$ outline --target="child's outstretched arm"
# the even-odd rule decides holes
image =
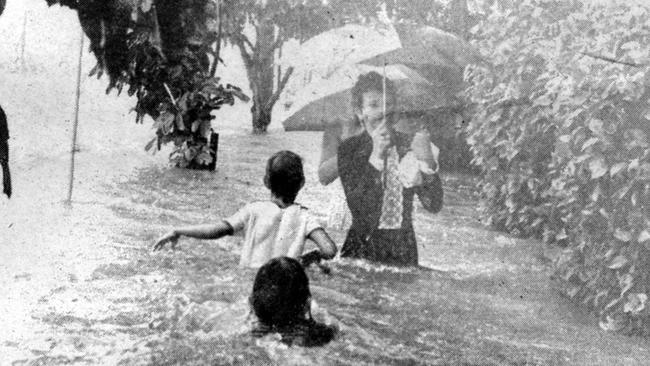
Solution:
[[[180,236],[184,236],[201,239],[216,239],[233,234],[233,229],[231,225],[224,221],[221,221],[216,224],[212,224],[191,226],[177,228],[167,233],[157,240],[153,248],[154,251],[162,249],[167,243],[171,243],[172,249],[174,249]]]
[[[323,259],[330,259],[334,258],[337,252],[337,248],[335,243],[329,236],[323,228],[319,228],[314,230],[309,234],[308,238],[315,242],[323,256]]]
[[[318,251],[312,251],[301,256],[301,260],[306,268],[308,266],[312,263],[318,263],[322,259],[332,259],[336,254],[336,245],[332,239],[327,234],[322,228],[318,228],[309,233],[308,238],[314,241],[318,247]]]

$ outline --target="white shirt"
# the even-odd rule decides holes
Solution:
[[[240,265],[245,267],[258,268],[271,259],[282,256],[297,258],[302,255],[307,237],[312,231],[321,227],[315,218],[309,214],[306,208],[298,204],[293,204],[285,208],[281,208],[276,204],[270,201],[260,201],[247,204],[232,216],[224,220],[233,227],[235,233],[244,232],[244,240],[240,257]]]

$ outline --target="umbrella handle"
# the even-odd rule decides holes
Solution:
[[[386,119],[386,65],[385,56],[384,58],[383,74],[382,83],[382,93],[383,99],[382,97],[383,103],[383,112],[384,122]]]

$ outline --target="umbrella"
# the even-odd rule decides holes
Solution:
[[[309,85],[300,91],[300,98],[294,102],[283,124],[286,130],[305,129],[322,129],[323,125],[340,119],[352,117],[349,91],[360,72],[343,80],[337,70],[353,63],[362,63],[367,65],[382,66],[389,65],[385,75],[397,83],[399,99],[398,104],[403,111],[424,111],[446,107],[457,108],[458,104],[453,96],[463,88],[463,69],[467,64],[483,62],[480,55],[469,43],[451,34],[435,28],[403,24],[394,25],[385,25],[370,27],[350,25],[326,32],[304,43],[300,52],[295,53],[300,61],[286,61],[298,67],[307,65],[309,70],[325,70],[325,79]],[[390,67],[399,64],[402,71],[408,69],[411,74],[417,73],[419,79],[426,79],[429,83],[414,82],[407,77],[391,75]],[[383,68],[376,68],[371,70],[384,74]],[[365,69],[358,65],[357,71]]]
[[[463,68],[469,64],[483,62],[482,58],[478,52],[471,44],[452,34],[430,26],[420,26],[404,24],[399,24],[394,26],[399,36],[400,47],[386,52],[374,55],[359,62],[366,64],[378,66],[386,64],[403,64],[416,69],[437,67],[446,68]]]
[[[310,39],[291,52],[287,52],[278,64],[295,67],[297,73],[301,70],[326,75],[343,66],[358,63],[379,66],[386,64],[403,64],[420,72],[425,78],[438,79],[440,75],[428,75],[432,73],[454,73],[456,78],[462,78],[462,71],[466,65],[484,61],[476,49],[468,42],[452,34],[430,26],[422,26],[407,24],[392,24],[379,22],[373,25],[363,25],[351,24],[322,33]]]
[[[350,24],[324,32],[304,42],[296,49],[283,51],[283,56],[277,63],[284,66],[292,66],[297,70],[315,71],[320,74],[331,74],[335,70],[343,66],[357,63],[366,59],[370,56],[382,54],[401,48],[400,38],[395,28],[391,24],[377,23],[373,25],[366,25]]]
[[[359,75],[372,71],[383,73],[383,68],[366,65],[349,65],[339,69],[331,76],[309,85],[298,93],[299,98],[293,101],[290,109],[286,114],[283,124],[286,131],[307,130],[323,130],[326,125],[353,118],[353,114],[351,102],[351,90]],[[403,113],[417,111],[424,111],[442,107],[456,105],[457,102],[451,90],[434,81],[428,80],[414,70],[402,65],[388,65],[385,70],[385,75],[395,83],[398,97],[397,112]]]
[[[457,36],[434,27],[409,24],[398,24],[394,26],[399,36],[400,47],[384,53],[378,54],[361,61],[361,63],[378,66],[382,65],[403,64],[415,70],[428,80],[435,80],[438,84],[438,90],[454,95],[464,88],[463,72],[466,66],[475,63],[479,64],[485,62],[478,51],[470,44]],[[435,108],[441,111],[447,109],[447,112],[459,109],[457,104],[454,106],[447,104],[447,108]]]

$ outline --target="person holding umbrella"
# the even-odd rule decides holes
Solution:
[[[428,133],[419,131],[413,135],[401,133],[395,130],[396,90],[392,81],[374,71],[360,76],[352,91],[352,102],[355,113],[363,129],[362,133],[348,138],[339,145],[337,156],[338,171],[343,186],[348,206],[352,214],[352,223],[341,251],[343,257],[361,258],[392,265],[405,266],[418,266],[417,245],[412,223],[413,199],[416,194],[426,210],[435,213],[439,212],[443,204],[443,191]]]
[[[341,71],[340,75],[313,85],[312,91],[320,91],[324,96],[303,106],[286,121],[286,126],[297,126],[306,121],[321,120],[321,126],[323,130],[320,162],[318,168],[318,177],[321,184],[327,187],[330,198],[330,205],[328,209],[327,227],[338,230],[347,230],[351,223],[351,215],[347,206],[342,187],[338,181],[337,151],[341,142],[365,131],[352,108],[352,90],[359,76],[369,72],[381,70],[380,68],[364,65],[348,66],[348,72]],[[398,99],[397,104],[400,117],[394,128],[412,136],[416,132],[412,127],[423,124],[412,117],[421,115],[430,108],[450,105],[455,103],[440,86],[425,79],[418,73],[403,65],[390,65],[384,69],[386,77],[391,79],[397,91]],[[329,90],[330,82],[337,85],[336,93],[327,94],[321,90]],[[308,89],[303,94],[313,94]],[[436,151],[437,147],[431,146]]]

